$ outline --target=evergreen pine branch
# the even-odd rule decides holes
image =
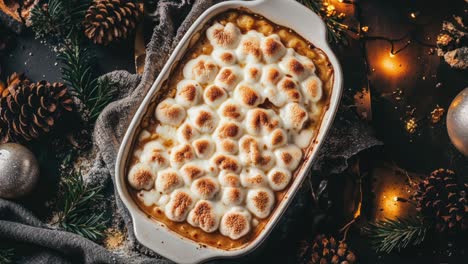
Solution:
[[[35,5],[31,12],[31,26],[37,37],[41,38],[45,36],[61,36],[65,27],[66,19],[62,1],[56,0],[52,0],[48,1],[48,5],[46,9],[43,5]]]
[[[424,241],[428,228],[428,227],[424,225],[420,219],[416,217],[402,219],[398,218],[394,220],[392,219],[387,219],[373,223],[370,223],[365,229],[371,240],[372,247],[378,252],[384,252],[389,253],[396,249],[398,251],[411,245],[419,245]]]
[[[329,42],[336,44],[342,44],[347,45],[348,43],[347,34],[348,26],[341,22],[343,19],[337,14],[327,14],[325,7],[322,0],[295,0],[307,7],[313,11],[324,21],[327,28],[327,34]]]
[[[89,49],[81,47],[81,46],[76,39],[69,44],[65,46],[58,56],[58,60],[63,63],[62,70],[63,79],[69,84],[71,93],[80,100],[85,107],[84,112],[84,119],[87,121],[94,122],[107,104],[111,102],[116,92],[115,84],[108,79],[98,80],[93,73],[94,57]]]
[[[65,177],[62,183],[63,203],[63,207],[58,218],[58,223],[63,229],[80,235],[92,240],[97,240],[103,237],[106,226],[107,220],[105,219],[104,212],[96,213],[93,206],[103,201],[102,188],[101,186],[92,187],[88,186],[83,180],[81,173],[73,173],[71,176]]]
[[[14,253],[14,249],[12,248],[0,248],[0,264],[8,264],[13,263]]]
[[[36,34],[36,36],[40,38],[53,36],[62,40],[69,38],[81,30],[81,23],[85,15],[85,13],[90,4],[91,0],[48,0],[45,5],[37,5],[32,9],[31,14],[32,29]]]
[[[97,80],[97,84],[95,90],[93,90],[91,94],[93,95],[89,100],[91,107],[92,111],[90,111],[90,120],[96,120],[99,115],[105,107],[105,106],[111,102],[117,92],[116,88],[115,83],[110,80],[109,78],[105,77],[105,78]]]

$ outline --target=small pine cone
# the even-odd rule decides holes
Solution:
[[[11,91],[15,91],[19,85],[29,85],[30,81],[27,79],[23,73],[19,74],[15,72],[15,73],[12,74],[7,78],[6,87],[4,83],[0,81],[0,97],[4,97],[8,95]]]
[[[143,12],[143,4],[135,1],[127,0],[94,0],[90,7],[87,10],[83,24],[85,35],[96,44],[102,44],[106,45],[115,40],[125,39],[135,28],[142,16]]]
[[[51,84],[45,81],[42,81],[37,83],[21,82],[17,84],[17,78],[12,80],[9,87],[2,92],[0,99],[0,142],[30,141],[39,137],[49,132],[54,126],[58,118],[66,111],[71,111],[73,107],[73,101],[69,94],[65,85],[61,83],[55,83]]]
[[[301,243],[300,251],[298,255],[298,263],[315,264],[351,264],[356,263],[357,258],[353,251],[349,250],[347,243],[342,241],[338,241],[332,236],[327,236],[322,234],[317,236],[311,244],[306,242]]]
[[[450,170],[438,169],[418,185],[415,193],[413,197],[417,204],[417,210],[428,220],[435,224],[435,228],[438,232],[450,235],[457,234],[468,231],[468,207],[466,194],[468,190],[468,184],[458,184],[454,172]]]

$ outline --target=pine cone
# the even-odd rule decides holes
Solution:
[[[61,116],[64,111],[71,111],[73,103],[65,85],[60,83],[55,83],[51,84],[45,81],[30,84],[29,81],[21,81],[20,77],[12,75],[9,79],[9,84],[7,88],[2,91],[0,99],[0,142],[29,141],[39,137],[49,132],[54,126],[57,119]]]
[[[84,31],[86,36],[96,44],[102,44],[106,45],[115,40],[125,39],[135,28],[143,13],[143,4],[128,0],[94,0],[90,7],[87,10],[83,24],[84,24]]]
[[[421,212],[426,219],[434,222],[436,230],[441,233],[451,234],[455,234],[468,231],[468,207],[466,194],[468,189],[468,184],[459,185],[456,180],[454,172],[450,170],[440,169],[434,172],[417,186],[417,190],[413,197],[416,201],[417,205],[417,210]]]
[[[466,16],[453,16],[453,18],[447,21],[443,21],[441,33],[437,37],[437,52],[438,56],[443,57],[446,62],[453,68],[460,69],[468,69],[468,27],[466,26],[468,21]]]
[[[1,81],[0,82],[0,98],[8,95],[10,90],[15,90],[17,89],[19,85],[29,85],[30,81],[27,79],[23,73],[19,74],[15,72],[7,78],[7,82],[5,87],[5,83]]]
[[[353,251],[351,251],[346,243],[341,241],[337,241],[333,236],[328,236],[321,234],[316,237],[312,243],[303,242],[301,249],[298,256],[298,263],[317,264],[349,264],[356,263],[356,256]]]

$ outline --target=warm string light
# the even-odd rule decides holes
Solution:
[[[410,46],[415,44],[426,47],[435,48],[436,45],[425,42],[418,38],[422,24],[415,24],[415,28],[401,37],[397,38],[390,38],[383,36],[378,36],[368,35],[369,30],[369,26],[361,24],[362,18],[362,11],[360,6],[356,1],[344,0],[323,0],[321,9],[324,15],[330,19],[327,22],[328,25],[333,25],[334,29],[329,29],[341,36],[348,35],[348,37],[354,37],[359,40],[362,54],[367,75],[367,91],[371,91],[371,86],[369,77],[376,69],[370,67],[367,49],[367,44],[371,41],[382,41],[387,42],[389,46],[389,50],[384,51],[381,55],[376,58],[383,73],[389,76],[397,76],[401,75],[407,70],[408,66],[403,61],[405,57],[396,56]],[[338,14],[339,10],[343,8],[342,4],[349,4],[354,6],[355,16],[359,26],[355,28],[343,23],[341,19],[345,18],[347,14],[341,13]],[[412,115],[402,119],[404,128],[409,134],[414,134],[419,125],[419,121]],[[430,119],[433,124],[438,123],[444,113],[443,109],[436,108],[431,114]],[[420,11],[412,11],[407,14],[408,18],[415,22],[419,19]]]
[[[404,50],[408,47],[413,43],[418,44],[422,46],[434,48],[437,45],[426,43],[416,37],[416,30],[412,30],[403,36],[399,38],[394,39],[382,36],[366,36],[369,30],[369,26],[359,26],[357,30],[346,26],[345,29],[351,32],[358,34],[359,39],[365,43],[364,47],[367,41],[373,41],[377,40],[386,41],[390,46],[390,52],[389,57],[392,58],[400,52]],[[356,2],[348,0],[336,0],[336,2],[346,4],[352,4],[356,9],[356,17],[360,25],[362,18],[361,15],[361,11],[360,7]],[[327,10],[332,10],[336,13],[336,7],[329,2],[331,1],[325,1],[323,5],[327,6]],[[409,13],[410,18],[415,19],[419,16],[420,11],[414,11]],[[406,39],[408,39],[404,45],[399,48],[396,47],[396,44]]]
[[[345,4],[355,4],[354,1],[348,0],[337,0],[337,2]]]
[[[394,165],[387,164],[373,172],[382,176],[374,183],[373,191],[376,193],[375,207],[376,205],[375,218],[379,219],[403,217],[407,214],[411,214],[415,212],[414,202],[410,198],[413,191],[412,187],[413,185],[412,181],[407,172],[394,166]]]
[[[415,19],[418,17],[419,13],[420,12],[412,12],[409,14],[410,18]]]

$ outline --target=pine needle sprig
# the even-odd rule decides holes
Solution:
[[[365,229],[365,232],[370,236],[372,247],[378,252],[384,252],[389,253],[395,250],[399,251],[411,245],[419,245],[424,241],[428,228],[418,217],[410,217],[403,219],[398,218],[396,219],[386,219],[374,223],[370,223]]]
[[[297,1],[310,9],[320,16],[325,23],[327,28],[328,41],[335,44],[340,44],[347,45],[348,43],[347,32],[349,28],[346,24],[342,23],[343,18],[339,15],[341,14],[327,12],[324,3],[326,2],[322,0],[295,0]]]
[[[46,36],[60,36],[62,35],[69,18],[65,16],[65,13],[62,1],[51,0],[53,1],[48,1],[48,5],[35,5],[31,11],[31,20],[32,24],[31,26],[37,37],[42,38]]]
[[[77,33],[81,31],[82,26],[81,22],[83,19],[86,11],[90,4],[91,0],[49,0],[43,5],[36,5],[31,12],[31,26],[33,30],[38,38],[53,37],[63,40],[69,38]]]
[[[69,84],[71,93],[84,105],[83,113],[83,120],[93,123],[104,108],[113,98],[116,92],[115,84],[108,79],[99,80],[94,75],[94,63],[95,58],[90,50],[81,46],[77,40],[74,40],[65,46],[58,56],[58,60],[62,63],[62,75],[64,80]]]
[[[95,212],[95,205],[103,201],[102,187],[99,186],[91,187],[86,184],[83,179],[81,173],[75,173],[64,178],[62,183],[63,203],[63,207],[58,216],[58,225],[67,231],[75,233],[92,240],[96,241],[103,237],[107,221],[103,212]]]
[[[0,264],[8,264],[13,263],[14,255],[14,249],[12,248],[0,248]]]
[[[116,92],[117,92],[115,83],[105,76],[103,79],[98,79],[95,88],[91,92],[92,97],[88,99],[91,106],[90,117],[91,120],[96,120],[102,111],[105,107],[107,105],[112,101],[115,96]]]

